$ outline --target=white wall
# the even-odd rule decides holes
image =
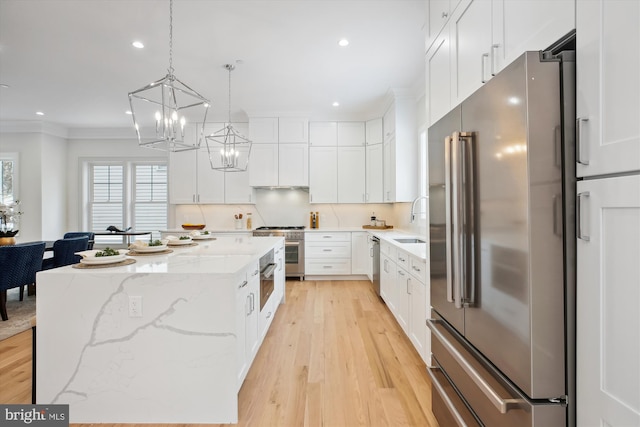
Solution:
[[[42,201],[41,238],[45,240],[55,240],[62,237],[67,230],[66,225],[67,200],[68,194],[66,182],[67,164],[67,141],[63,138],[46,134],[42,134],[41,159],[42,187],[41,197]]]
[[[0,133],[0,152],[17,152],[19,156],[19,191],[18,198],[21,202],[21,211],[24,212],[20,219],[20,232],[17,238],[18,242],[41,240],[42,236],[42,185],[41,158],[43,134],[39,133]]]

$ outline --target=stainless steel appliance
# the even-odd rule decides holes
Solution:
[[[268,300],[274,289],[274,278],[273,274],[277,266],[277,265],[274,261],[274,251],[271,250],[261,257],[259,262],[260,276],[260,309],[261,311]]]
[[[379,297],[380,295],[380,242],[378,238],[374,236],[370,236],[371,246],[371,250],[370,255],[372,258],[372,276],[374,289]]]
[[[575,133],[575,70],[572,51],[556,55],[527,51],[429,129],[429,169],[431,297],[432,311],[427,323],[432,333],[432,401],[434,414],[441,425],[528,426],[540,427],[573,425],[574,401],[574,350],[575,236],[574,232],[575,168],[573,148]]]
[[[303,280],[305,272],[304,267],[305,262],[304,257],[305,250],[304,247],[304,226],[262,226],[253,231],[253,236],[283,236],[285,239],[285,275],[288,277],[297,277]]]

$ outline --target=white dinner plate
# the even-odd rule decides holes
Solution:
[[[216,238],[210,234],[207,235],[198,235],[192,236],[192,239],[195,240],[211,240]]]
[[[85,257],[80,260],[80,263],[85,264],[91,265],[104,264],[108,264],[117,263],[125,260],[127,258],[123,253],[119,255],[108,256],[100,257],[91,256],[89,257]]]
[[[192,239],[184,240],[177,239],[173,239],[168,241],[168,246],[178,246],[187,245],[192,243]]]
[[[134,252],[143,253],[148,253],[159,252],[163,251],[167,249],[167,245],[153,246],[137,246],[131,245],[129,249],[130,250]]]

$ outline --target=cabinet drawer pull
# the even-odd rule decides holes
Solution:
[[[326,269],[330,269],[334,267],[329,265],[328,265],[324,265],[323,268]]]
[[[590,241],[590,236],[583,233],[582,224],[582,212],[583,210],[582,205],[582,201],[584,197],[590,197],[590,192],[583,192],[577,194],[576,213],[576,237],[584,241]]]
[[[269,319],[271,317],[272,313],[273,312],[268,312],[267,316],[266,314],[266,319]]]
[[[412,266],[412,269],[415,271],[419,272],[422,270],[416,267],[417,266]]]
[[[333,250],[331,249],[323,249],[324,252],[330,252]]]

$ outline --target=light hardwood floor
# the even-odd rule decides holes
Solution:
[[[287,304],[281,305],[271,327],[239,393],[239,426],[276,426],[281,427],[313,426],[344,427],[367,426],[409,426],[438,427],[431,411],[431,390],[426,368],[390,312],[373,291],[368,281],[287,281]],[[0,403],[31,403],[31,332],[27,332],[0,342]],[[110,424],[94,424],[103,427]],[[91,424],[76,424],[83,427]]]

